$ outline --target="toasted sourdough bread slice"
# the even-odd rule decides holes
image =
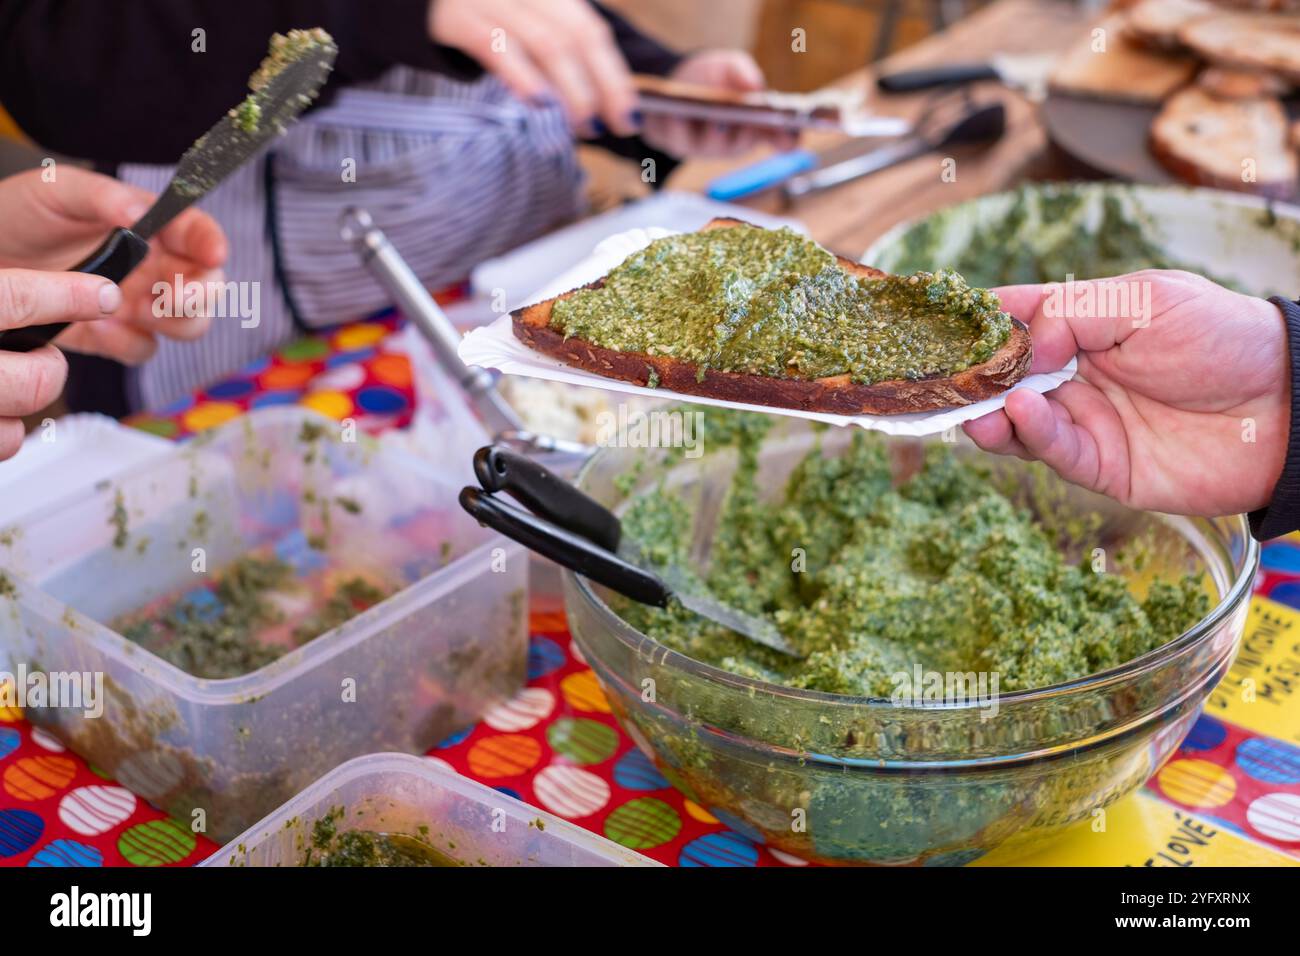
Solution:
[[[1028,327],[1014,318],[1009,339],[989,360],[950,376],[910,380],[894,380],[865,385],[852,382],[848,374],[817,379],[790,379],[706,369],[701,377],[699,366],[670,357],[610,350],[578,338],[568,338],[550,325],[554,303],[581,290],[575,290],[512,312],[514,335],[526,345],[589,372],[646,386],[653,371],[659,386],[674,392],[752,404],[849,415],[913,413],[969,404],[1001,394],[1026,375],[1033,356]],[[871,280],[887,276],[884,272],[837,256],[838,264],[851,273]],[[704,225],[705,230],[751,225],[735,219],[717,218]],[[599,288],[604,280],[598,280],[582,288]]]
[[[1167,168],[1185,182],[1283,199],[1289,198],[1295,193],[1297,181],[1297,159],[1288,141],[1288,120],[1280,102],[1272,98],[1223,100],[1193,85],[1170,98],[1151,125],[1150,140],[1152,152]],[[1247,160],[1254,164],[1254,181],[1242,180]]]
[[[1195,84],[1217,98],[1233,100],[1267,97],[1283,97],[1290,91],[1292,83],[1276,73],[1219,66],[1210,66],[1199,72]]]
[[[1212,63],[1246,69],[1256,69],[1277,72],[1293,82],[1300,82],[1300,16],[1256,13],[1223,13],[1194,19],[1179,28],[1178,37],[1185,46]]]

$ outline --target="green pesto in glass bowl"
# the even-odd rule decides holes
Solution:
[[[1104,661],[1098,672],[1057,671],[1071,675],[1047,686],[1004,685],[991,696],[928,693],[888,694],[868,680],[858,693],[829,693],[819,678],[791,687],[790,670],[752,668],[731,658],[695,659],[667,645],[692,646],[613,594],[569,572],[563,575],[564,600],[573,637],[606,691],[618,721],[672,783],[744,836],[808,860],[830,863],[929,864],[966,863],[995,848],[1029,849],[1138,788],[1168,758],[1233,660],[1244,626],[1259,552],[1243,517],[1185,518],[1138,512],[1059,480],[1040,466],[985,455],[966,443],[947,446],[961,463],[970,463],[1057,540],[1070,563],[1103,562],[1105,575],[1121,577],[1140,603],[1161,582],[1195,582],[1202,595],[1196,615],[1172,634],[1134,646],[1135,658]],[[665,491],[696,515],[688,556],[706,556],[740,456],[723,437],[731,421],[711,408],[705,414],[703,455],[672,449],[602,448],[578,475],[580,488],[617,512]],[[853,453],[853,430],[825,430],[794,419],[780,419],[763,440],[757,456],[756,486],[760,497],[777,498],[813,448],[830,458]],[[928,441],[881,438],[896,486],[903,486],[925,468]],[[1002,644],[1041,639],[1023,618],[1008,621]],[[916,654],[917,678],[925,677],[947,659]],[[889,661],[892,675],[910,670],[906,653]],[[981,619],[970,626],[996,631],[999,625]],[[711,566],[711,581],[726,568]],[[739,601],[743,586],[727,593]]]

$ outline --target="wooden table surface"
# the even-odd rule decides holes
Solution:
[[[746,203],[768,211],[779,211],[804,221],[814,239],[836,252],[856,259],[876,238],[898,222],[983,194],[1000,190],[1028,178],[1052,178],[1066,173],[1051,152],[1035,106],[1024,97],[996,83],[981,83],[975,91],[982,100],[1001,99],[1007,107],[1007,132],[992,148],[954,151],[955,175],[947,182],[943,176],[945,156],[932,153],[804,199],[784,210],[775,194],[766,194]],[[921,113],[927,94],[885,96],[874,91],[876,73],[904,68],[985,60],[995,53],[1041,53],[1061,51],[1077,39],[1090,18],[1084,10],[1063,0],[998,0],[973,15],[876,65],[847,76],[839,85],[866,85],[877,112],[914,118]],[[670,188],[702,191],[713,177],[759,158],[758,154],[739,160],[693,160],[681,165],[668,182]],[[804,146],[820,151],[845,139],[840,135],[820,132],[805,134]]]

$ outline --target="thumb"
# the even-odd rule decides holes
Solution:
[[[724,61],[724,87],[743,92],[760,91],[766,88],[764,73],[755,60],[746,53],[737,51]]]
[[[1128,306],[1139,301],[1140,285],[1145,279],[1136,274],[1100,280],[1072,280],[1035,285],[1005,286],[991,289],[999,298],[1002,309],[1028,325],[1032,335],[1034,350],[1031,372],[1059,370],[1080,351],[1100,352],[1122,344],[1138,326]],[[1134,290],[1134,295],[1111,295],[1108,289]]]
[[[116,284],[99,276],[73,272],[49,272],[19,269],[0,269],[0,329],[99,319],[116,311],[122,303],[122,292]]]

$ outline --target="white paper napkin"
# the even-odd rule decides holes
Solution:
[[[609,391],[796,417],[841,426],[854,425],[891,435],[918,436],[937,434],[1003,407],[1008,392],[1025,388],[1044,394],[1072,378],[1078,368],[1075,359],[1059,371],[1028,376],[1003,395],[973,404],[932,412],[884,416],[866,415],[851,416],[734,402],[681,393],[664,388],[653,389],[591,373],[529,348],[514,337],[511,316],[505,313],[492,323],[467,333],[459,348],[459,357],[467,364],[497,369],[505,373],[604,389]],[[634,229],[611,237],[598,244],[591,256],[528,298],[529,303],[546,299],[600,278],[630,255],[657,238],[673,234],[669,229]]]

